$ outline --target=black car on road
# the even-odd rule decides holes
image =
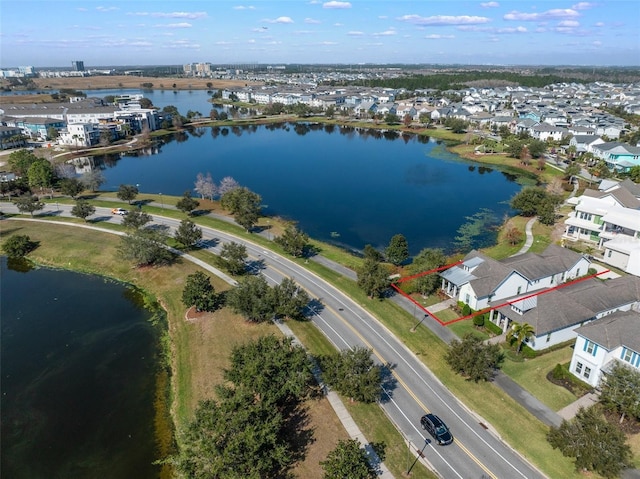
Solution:
[[[444,422],[436,415],[430,413],[423,416],[420,421],[422,426],[436,441],[440,445],[447,445],[453,443],[453,436]]]

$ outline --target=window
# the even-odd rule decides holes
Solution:
[[[518,286],[517,290],[517,294],[518,296],[521,292],[522,287],[520,286]]]
[[[632,355],[632,351],[628,349],[626,349],[624,354],[623,359],[626,362],[631,362]]]
[[[587,353],[592,354],[593,354],[594,350],[594,343],[591,341],[587,341],[586,350]]]
[[[607,255],[607,256],[609,259],[612,255],[612,250],[608,250]]]
[[[584,376],[585,379],[588,379],[590,375],[591,371],[591,368],[587,367],[585,367],[583,376]]]
[[[584,365],[580,362],[577,362],[575,370],[578,375],[581,374],[583,366]]]

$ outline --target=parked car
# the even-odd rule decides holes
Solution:
[[[444,422],[436,415],[430,413],[423,416],[420,421],[422,426],[435,440],[440,445],[447,445],[453,443],[453,436]]]
[[[111,211],[112,214],[124,216],[124,215],[128,214],[128,210],[127,210],[123,208],[113,208]]]

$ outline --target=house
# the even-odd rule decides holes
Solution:
[[[25,141],[22,135],[22,131],[19,127],[13,126],[0,126],[0,149],[14,148],[25,145]]]
[[[75,123],[69,125],[61,131],[58,140],[59,144],[71,146],[78,148],[83,147],[88,147],[98,143],[100,136],[100,131],[94,124],[90,123],[83,124],[79,123]]]
[[[563,128],[549,125],[545,123],[533,126],[529,130],[530,134],[532,137],[541,141],[546,141],[550,140],[557,141],[561,141],[563,137],[567,134],[567,130]]]
[[[541,350],[577,338],[576,329],[588,323],[597,321],[618,311],[628,311],[640,305],[640,278],[632,276],[623,276],[605,281],[595,278],[588,278],[563,284],[555,288],[548,289],[535,296],[525,295],[508,299],[507,304],[500,305],[491,310],[489,319],[503,328],[505,333],[513,323],[527,323],[533,327],[534,336],[527,341],[527,345],[535,350]]]
[[[441,288],[444,293],[468,305],[475,311],[486,309],[492,305],[499,304],[507,298],[530,293],[555,286],[587,273],[591,261],[582,255],[556,245],[550,245],[542,254],[528,253],[499,260],[494,260],[475,250],[469,253],[463,260],[461,264],[440,272],[442,280]]]
[[[623,172],[628,172],[633,166],[640,166],[640,147],[636,147],[620,142],[608,142],[592,146],[593,155],[605,161],[609,169],[615,170]]]
[[[566,228],[562,239],[569,241],[582,241],[593,244],[595,248],[603,252],[602,261],[633,275],[640,276],[640,198],[640,188],[628,179],[603,191],[585,190],[583,195],[573,200],[574,210],[565,221]]]
[[[593,146],[604,143],[604,141],[599,136],[595,135],[575,135],[570,139],[569,146],[574,146],[578,155],[585,153],[591,153]]]
[[[576,329],[577,336],[570,365],[571,373],[596,388],[602,379],[615,364],[621,364],[640,372],[640,313],[636,310],[614,312],[600,321],[594,322]]]

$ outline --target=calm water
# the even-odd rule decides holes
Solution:
[[[426,247],[440,247],[451,252],[459,228],[475,215],[489,212],[473,245],[481,246],[493,241],[495,232],[491,227],[502,221],[505,214],[512,214],[507,202],[521,187],[510,174],[467,162],[447,152],[443,145],[415,137],[398,138],[370,131],[317,125],[284,124],[279,126],[254,126],[243,128],[205,128],[193,133],[184,133],[141,156],[98,158],[97,163],[103,168],[107,182],[103,189],[116,190],[120,184],[138,184],[142,192],[178,195],[193,188],[197,174],[210,172],[216,182],[228,175],[262,196],[266,214],[279,216],[297,221],[300,227],[312,237],[360,250],[367,244],[384,248],[394,234],[400,233],[407,237],[412,255]]]
[[[19,272],[7,268],[6,258],[2,256],[0,265],[2,282],[0,290],[2,386],[1,408],[2,428],[2,477],[15,479],[62,478],[158,478],[158,468],[151,464],[157,457],[154,432],[154,398],[156,390],[156,333],[148,321],[149,313],[139,306],[139,298],[128,288],[97,277],[44,269]]]

